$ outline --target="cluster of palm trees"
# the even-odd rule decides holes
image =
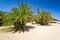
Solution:
[[[48,25],[49,23],[50,22],[54,20],[54,19],[51,14],[51,13],[46,11],[42,12],[41,13],[39,8],[37,8],[37,11],[38,15],[34,15],[32,9],[31,11],[31,7],[27,4],[29,3],[19,3],[18,1],[18,6],[20,7],[16,8],[12,8],[10,12],[7,13],[5,12],[0,11],[0,26],[5,25],[14,25],[14,29],[13,27],[14,32],[19,31],[23,31],[23,33],[26,29],[26,25],[24,25],[28,22],[35,21],[35,22],[40,24],[43,25]]]

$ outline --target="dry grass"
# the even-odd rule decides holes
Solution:
[[[5,32],[3,33],[10,32],[11,31],[13,27],[10,27],[1,29],[0,28],[0,32]]]

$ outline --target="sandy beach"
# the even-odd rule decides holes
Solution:
[[[29,29],[29,32],[26,32],[22,33],[24,32],[19,33],[19,32],[14,33],[8,32],[10,33],[0,33],[0,40],[60,40],[60,24],[54,23],[50,24],[52,25],[47,26],[43,26],[35,24],[31,25],[33,24],[26,24],[32,27]]]

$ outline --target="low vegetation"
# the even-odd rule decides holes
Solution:
[[[15,32],[20,31],[21,32],[22,30],[22,32],[26,31],[26,23],[29,22],[35,21],[35,22],[40,24],[43,25],[48,25],[50,23],[48,22],[54,21],[54,19],[51,14],[51,13],[46,11],[42,12],[41,13],[39,7],[37,10],[38,15],[34,15],[32,10],[31,9],[30,5],[27,3],[19,3],[18,1],[18,8],[12,8],[10,12],[4,12],[0,11],[0,26],[4,26],[2,25],[6,26],[9,25],[7,26],[14,25],[14,28],[11,29]]]

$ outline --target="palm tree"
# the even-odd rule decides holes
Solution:
[[[37,8],[37,13],[40,14],[40,8]]]
[[[37,8],[37,13],[39,13],[35,16],[35,20],[37,24],[39,20],[40,8]]]
[[[11,12],[11,15],[12,13],[14,18],[15,18],[14,26],[15,26],[13,30],[15,31],[13,32],[19,31],[17,30],[22,31],[24,32],[26,29],[26,25],[25,24],[28,20],[29,19],[27,18],[32,16],[32,11],[30,9],[29,5],[26,3],[20,3],[22,4],[18,3],[19,8],[13,8]]]
[[[48,25],[49,23],[50,22],[54,20],[54,18],[52,17],[50,12],[47,12],[46,11],[42,12],[40,15],[39,13],[38,19],[38,23],[40,23],[42,25]]]
[[[6,14],[5,12],[1,11],[0,12],[0,26],[2,26],[4,22]]]

